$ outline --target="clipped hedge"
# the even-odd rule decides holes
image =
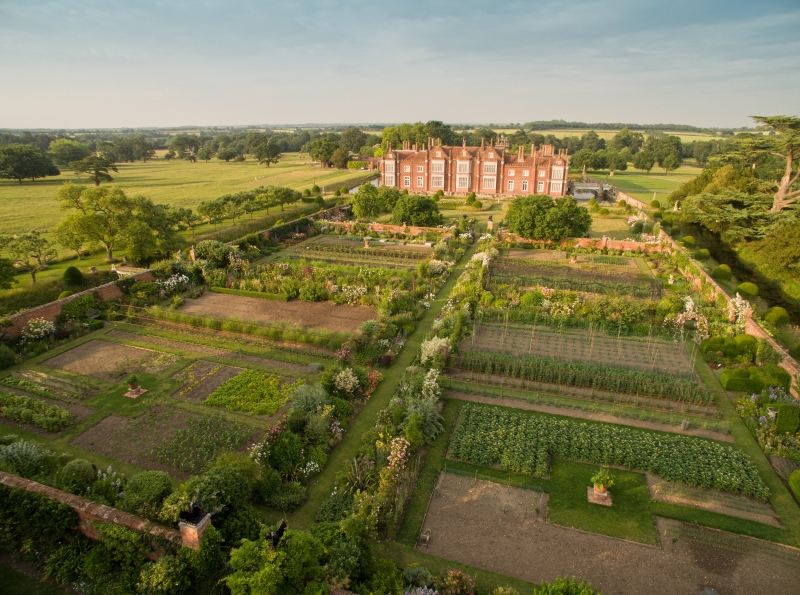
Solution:
[[[789,486],[795,497],[800,502],[800,470],[794,470],[790,476],[788,482]]]
[[[736,291],[743,297],[748,298],[756,297],[759,292],[758,286],[753,283],[749,282],[744,282],[737,285]]]
[[[730,266],[725,264],[721,264],[716,267],[712,270],[711,275],[714,279],[721,280],[729,280],[732,276],[732,272]]]
[[[789,324],[790,320],[788,312],[783,308],[778,305],[767,310],[762,317],[764,321],[773,326],[778,327]]]
[[[708,338],[702,341],[701,346],[702,353],[717,352],[721,352],[727,357],[735,357],[739,355],[748,355],[755,358],[758,347],[758,341],[754,336],[746,334],[741,334],[733,338],[727,337],[723,338],[718,336]]]
[[[254,291],[220,287],[211,287],[210,291],[217,293],[242,296],[245,297],[252,297],[277,301],[289,302],[289,298],[285,295],[281,294],[274,294]]]
[[[776,429],[779,434],[786,434],[784,433],[794,434],[800,424],[800,407],[787,403],[782,403],[778,405],[778,411],[776,423]]]
[[[710,258],[710,253],[708,249],[703,248],[698,250],[694,253],[694,258],[698,260],[706,260]]]
[[[791,380],[790,374],[776,364],[768,364],[761,367],[753,366],[745,368],[726,369],[721,376],[720,381],[725,391],[739,392],[758,393],[766,388],[779,387],[788,392]]]
[[[694,237],[689,235],[690,236],[685,236],[682,240],[683,245],[689,248],[692,248],[696,246],[696,241]]]

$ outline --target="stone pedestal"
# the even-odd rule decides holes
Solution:
[[[199,549],[203,533],[210,524],[210,514],[206,513],[204,517],[200,521],[195,524],[189,522],[181,521],[179,523],[179,527],[183,545],[190,548],[197,550]]]
[[[147,392],[147,389],[143,389],[142,387],[138,387],[134,389],[133,388],[129,388],[124,395],[126,397],[135,399]]]
[[[587,498],[589,503],[597,504],[604,506],[612,506],[612,501],[610,493],[607,491],[602,494],[598,494],[594,489],[592,485],[587,488]]]

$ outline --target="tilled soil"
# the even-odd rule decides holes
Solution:
[[[45,361],[43,365],[109,381],[118,381],[122,375],[141,368],[131,363],[154,358],[159,354],[151,350],[100,340],[91,340]],[[123,374],[119,373],[124,366]]]
[[[447,389],[447,393],[449,397],[460,400],[487,404],[576,418],[668,432],[685,435],[707,438],[733,443],[734,439],[731,435],[692,427],[684,431],[677,426],[623,417],[619,417],[604,413],[536,403],[513,398],[491,397]]]
[[[175,397],[189,401],[199,403],[205,400],[209,395],[226,381],[238,375],[244,369],[218,364],[211,362],[199,361],[191,371],[195,378],[202,379],[196,386],[189,388],[191,381],[189,378],[180,389],[174,393]],[[183,379],[183,371],[174,377],[178,379]],[[210,373],[217,368],[220,368],[211,375]]]
[[[544,522],[521,507],[504,506],[497,494],[521,491],[504,487],[485,488],[482,481],[450,474],[443,474],[444,480],[439,497],[432,498],[422,530],[431,532],[430,546],[418,546],[422,552],[532,582],[551,581],[560,576],[584,577],[605,595],[630,594],[674,595],[698,593],[708,585],[724,595],[795,595],[800,577],[800,554],[795,550],[756,540],[668,520],[656,519],[662,547],[648,546],[558,526]]]
[[[293,325],[307,329],[321,329],[339,332],[352,332],[358,329],[364,321],[377,318],[377,313],[371,308],[364,306],[337,305],[327,302],[309,302],[297,300],[287,302],[208,292],[196,299],[187,302],[181,309],[182,313],[195,314],[203,316],[234,317],[240,320],[261,323],[274,323],[287,322]]]
[[[191,351],[203,354],[229,358],[251,363],[284,369],[298,374],[309,373],[309,367],[303,365],[255,356],[241,354],[221,349],[190,343],[185,343],[149,335],[141,335],[119,330],[113,330],[108,333],[109,336],[131,341],[137,341]]]

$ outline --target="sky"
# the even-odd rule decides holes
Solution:
[[[796,0],[669,0],[482,1],[466,0],[344,1],[206,0],[0,0],[0,128],[101,128],[326,123],[388,123],[440,120],[450,123],[505,123],[557,119],[591,122],[677,123],[708,127],[752,126],[749,115],[800,114],[800,2]]]

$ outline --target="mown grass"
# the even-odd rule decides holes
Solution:
[[[64,595],[66,592],[53,585],[31,578],[24,574],[5,566],[0,566],[0,591],[5,595]]]

